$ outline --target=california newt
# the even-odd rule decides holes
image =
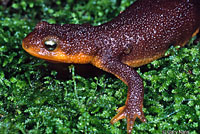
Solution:
[[[138,74],[132,67],[138,67],[157,59],[163,57],[166,51],[171,45],[178,46],[184,46],[190,38],[194,36],[199,32],[200,26],[200,0],[138,0],[115,18],[108,22],[98,26],[94,26],[87,24],[66,24],[62,25],[56,24],[50,24],[44,21],[37,24],[33,32],[30,33],[23,41],[22,45],[25,50],[32,55],[45,60],[67,63],[77,63],[84,64],[89,63],[114,75],[125,83],[128,87],[127,99],[125,105],[118,109],[118,114],[110,120],[112,124],[123,118],[127,118],[127,133],[131,133],[135,120],[138,117],[143,122],[147,121],[142,110],[143,106],[143,98],[144,94],[143,87],[143,82],[141,78]]]

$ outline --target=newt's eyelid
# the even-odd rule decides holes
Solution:
[[[50,51],[52,51],[56,49],[58,45],[56,41],[52,40],[46,40],[44,43],[46,49]]]

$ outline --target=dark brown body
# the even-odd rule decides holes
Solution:
[[[197,3],[197,0],[189,1],[194,4],[189,4],[184,0],[151,0],[147,2],[147,0],[139,0],[132,5],[124,12],[110,22],[99,27],[106,27],[105,33],[107,33],[108,37],[112,37],[116,40],[117,44],[123,46],[129,44],[128,48],[132,51],[128,54],[126,54],[121,57],[123,63],[127,64],[133,67],[140,66],[144,64],[148,63],[164,55],[165,51],[172,45],[177,45],[184,46],[186,43],[199,28],[200,26],[200,5],[198,5],[200,2]],[[109,30],[108,32],[107,27]]]
[[[118,16],[111,21],[100,26],[82,25],[66,24],[62,26],[55,24],[49,24],[46,22],[42,22],[37,25],[33,32],[30,33],[23,41],[23,47],[26,51],[35,56],[47,60],[68,63],[90,63],[97,67],[113,74],[127,84],[129,89],[125,106],[118,109],[119,113],[110,122],[114,123],[120,119],[127,118],[127,130],[130,134],[134,123],[134,122],[137,117],[142,121],[146,121],[142,110],[143,104],[143,84],[142,80],[135,70],[131,68],[143,65],[148,63],[163,56],[167,49],[172,45],[177,45],[184,46],[191,37],[198,33],[200,26],[200,0],[138,0]]]

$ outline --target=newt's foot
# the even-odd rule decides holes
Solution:
[[[113,124],[117,122],[119,120],[125,118],[127,119],[127,133],[130,134],[131,134],[132,129],[136,118],[138,117],[142,122],[146,122],[146,119],[142,110],[142,106],[140,109],[133,108],[129,109],[131,108],[127,108],[126,104],[125,106],[123,106],[118,109],[117,110],[118,113],[112,118],[110,122],[112,123],[110,124]]]

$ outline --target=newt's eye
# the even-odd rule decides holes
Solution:
[[[44,42],[45,47],[47,50],[52,51],[56,49],[57,45],[58,44],[54,41],[52,40],[48,40]]]

